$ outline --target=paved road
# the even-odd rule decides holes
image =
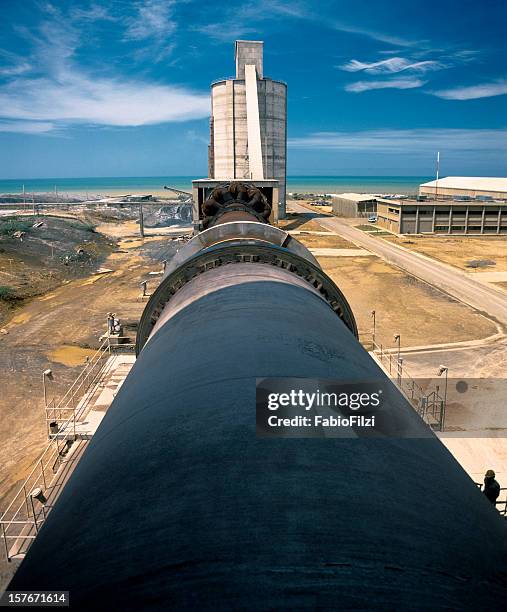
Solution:
[[[350,225],[344,220],[334,217],[318,217],[314,219],[327,230],[334,232],[356,244],[371,251],[389,263],[393,264],[414,276],[438,288],[449,295],[461,301],[486,314],[501,323],[507,325],[507,296],[501,291],[476,281],[467,274],[453,267],[372,236]],[[314,212],[299,204],[291,203],[289,208],[298,213],[310,214]]]

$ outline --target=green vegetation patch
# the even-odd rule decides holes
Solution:
[[[32,228],[32,221],[28,221],[18,217],[11,218],[5,219],[0,220],[0,235],[5,236],[11,236],[17,232],[29,232]]]
[[[15,293],[13,289],[11,287],[5,286],[0,286],[0,300],[7,301],[11,301],[16,299]]]

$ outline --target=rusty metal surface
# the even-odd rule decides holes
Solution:
[[[235,212],[237,217],[230,220],[238,220],[238,213],[242,213],[245,220],[257,220],[261,222],[267,223],[272,209],[267,199],[260,190],[252,183],[232,182],[216,187],[212,192],[210,196],[202,206],[202,211],[204,216],[202,224],[204,230],[220,222],[221,218],[225,215],[230,215]]]
[[[351,309],[344,295],[329,277],[318,267],[296,254],[282,247],[257,241],[237,240],[214,245],[199,252],[165,277],[150,298],[141,318],[137,336],[136,353],[140,353],[167,304],[177,292],[194,278],[211,269],[242,263],[260,264],[285,269],[296,278],[300,278],[318,291],[335,313],[357,338],[358,334],[356,322]]]

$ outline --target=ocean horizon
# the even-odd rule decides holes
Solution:
[[[164,190],[164,184],[185,191],[190,191],[193,178],[199,177],[181,176],[153,176],[151,177],[96,177],[62,178],[0,179],[0,193],[22,193],[23,189],[28,193],[45,193],[57,191],[58,195],[73,194],[89,195],[126,194],[137,193],[152,194],[171,193]],[[349,192],[372,193],[389,193],[412,194],[417,193],[419,185],[434,178],[426,176],[304,176],[292,175],[287,177],[287,193],[340,193]]]

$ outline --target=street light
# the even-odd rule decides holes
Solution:
[[[42,377],[43,389],[44,403],[46,408],[48,407],[47,400],[47,398],[46,379],[53,380],[53,376],[52,371],[51,369],[45,369],[47,370],[43,371]]]
[[[373,347],[372,346],[373,351],[375,349],[376,329],[376,312],[377,311],[373,310],[371,311],[371,315],[373,319],[373,324],[372,341]]]
[[[437,374],[440,377],[445,373],[444,397],[442,405],[441,423],[440,430],[443,431],[444,429],[445,418],[446,408],[447,397],[448,379],[448,368],[444,365],[440,365]]]
[[[398,349],[398,353],[397,358],[399,363],[400,358],[401,344],[401,338],[400,334],[396,334],[398,335],[394,335],[394,341],[397,342]]]

